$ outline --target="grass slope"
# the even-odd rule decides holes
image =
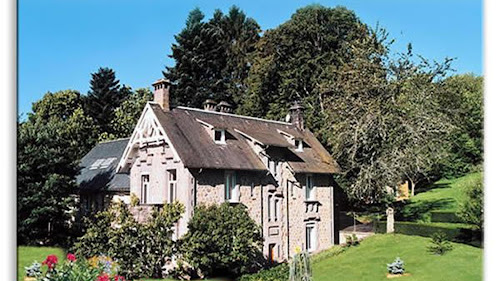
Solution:
[[[452,179],[443,179],[436,182],[415,195],[411,199],[410,203],[404,206],[401,213],[406,219],[414,221],[430,222],[430,211],[457,211],[459,204],[465,199],[464,191],[465,187],[469,185],[471,181],[482,178],[482,172],[478,172],[469,174],[463,177]]]
[[[17,254],[18,254],[17,267],[17,280],[20,281],[24,280],[25,272],[24,267],[30,266],[34,261],[43,262],[47,256],[51,254],[55,254],[58,258],[60,262],[65,259],[65,250],[61,248],[51,247],[43,247],[23,246],[19,246]]]
[[[482,259],[483,251],[478,248],[462,244],[453,243],[454,249],[443,256],[438,256],[428,253],[426,248],[429,243],[430,239],[416,236],[409,236],[397,234],[379,234],[362,241],[359,246],[352,248],[337,256],[313,262],[313,277],[315,281],[326,281],[330,280],[341,281],[369,281],[386,280],[386,264],[392,262],[398,255],[405,263],[405,269],[411,276],[397,278],[397,280],[421,280],[436,281],[440,280],[471,281],[482,279]]]

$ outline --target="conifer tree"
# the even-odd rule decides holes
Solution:
[[[90,90],[85,99],[85,110],[96,122],[99,127],[99,133],[110,132],[111,128],[111,119],[112,121],[114,111],[130,93],[130,89],[124,86],[120,86],[120,81],[116,79],[115,72],[111,69],[106,67],[104,68],[99,68],[97,72],[91,74],[92,78],[90,81]]]

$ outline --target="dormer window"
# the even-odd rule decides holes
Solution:
[[[300,139],[296,139],[294,140],[295,146],[295,151],[300,152],[304,151],[303,150],[303,141]]]
[[[215,143],[220,144],[225,144],[226,142],[225,130],[223,129],[215,129],[214,132],[214,139]]]

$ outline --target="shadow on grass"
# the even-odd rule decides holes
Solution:
[[[430,220],[430,211],[437,209],[444,209],[453,206],[456,200],[449,198],[442,198],[444,199],[432,200],[425,200],[421,201],[413,202],[407,205],[401,206],[400,210],[396,212],[396,219],[398,220],[407,221]]]
[[[449,188],[450,187],[450,183],[424,183],[419,185],[418,185],[416,189],[415,190],[415,194],[426,192],[433,189],[445,188]]]

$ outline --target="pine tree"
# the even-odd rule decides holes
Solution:
[[[85,110],[96,122],[99,127],[99,133],[108,132],[112,129],[110,124],[114,114],[114,111],[130,93],[130,89],[124,86],[120,86],[120,81],[116,79],[114,70],[104,67],[106,68],[99,68],[97,72],[91,74],[92,78],[90,81],[90,90],[85,99]]]
[[[165,77],[172,81],[175,86],[172,90],[172,99],[174,104],[195,107],[200,107],[208,97],[218,101],[225,100],[236,105],[241,102],[240,96],[246,89],[244,81],[248,75],[251,55],[259,38],[260,27],[253,19],[246,17],[243,11],[233,6],[226,15],[220,10],[215,11],[212,18],[206,22],[203,21],[205,15],[197,8],[190,12],[185,27],[175,38],[177,42],[173,44],[171,58],[175,59],[175,67],[168,67],[164,73]]]

